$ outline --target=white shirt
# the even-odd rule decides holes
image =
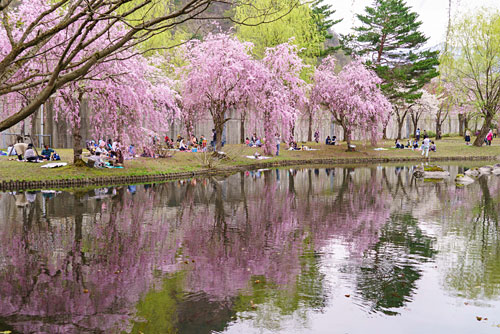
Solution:
[[[429,138],[425,138],[423,141],[423,146],[424,146],[428,147],[430,143],[430,139]]]

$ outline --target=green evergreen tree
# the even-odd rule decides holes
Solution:
[[[333,53],[341,47],[333,47],[325,43],[327,40],[334,39],[330,29],[336,24],[342,21],[342,19],[334,20],[331,18],[335,12],[330,4],[323,4],[324,0],[315,0],[311,5],[312,11],[311,16],[313,21],[316,26],[318,32],[322,38],[322,42],[325,44],[323,49],[320,52],[319,56],[324,57],[328,55]]]
[[[354,29],[356,33],[343,38],[343,46],[349,52],[368,59],[367,65],[373,68],[378,75],[383,81],[381,87],[384,93],[396,108],[393,109],[398,122],[398,138],[401,138],[401,129],[409,108],[421,95],[420,89],[433,78],[439,74],[437,70],[439,51],[424,50],[423,48],[428,39],[419,29],[422,23],[418,18],[418,14],[411,11],[411,7],[403,0],[376,0],[372,7],[366,7],[364,15],[358,14],[361,25]]]

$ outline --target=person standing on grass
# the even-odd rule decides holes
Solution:
[[[276,156],[279,156],[280,146],[281,138],[278,132],[277,134],[276,132],[275,136],[276,148],[277,146]]]
[[[12,155],[13,151],[15,151],[18,157],[19,162],[20,161],[23,160],[23,156],[28,148],[28,144],[20,142],[21,143],[18,143],[14,144],[14,149],[9,152],[9,156]]]
[[[422,155],[426,154],[425,155],[425,157],[428,158],[430,145],[430,139],[425,135],[424,134],[424,138],[422,146]]]
[[[416,140],[419,141],[420,139],[420,128],[417,128],[416,133]]]
[[[467,129],[465,133],[465,139],[466,145],[470,145],[471,135],[471,134],[470,130]]]
[[[487,135],[486,137],[487,143],[487,145],[491,146],[492,141],[493,137],[493,133],[491,129],[490,130]]]
[[[315,142],[318,143],[319,143],[319,132],[317,129],[314,134]]]

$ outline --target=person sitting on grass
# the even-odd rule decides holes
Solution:
[[[404,147],[400,142],[398,138],[395,142],[395,148],[398,149],[403,149]]]
[[[96,168],[102,168],[104,167],[104,163],[101,158],[101,152],[96,151],[94,155],[89,158],[89,160],[93,160],[94,161],[94,165],[92,165]]]
[[[262,144],[260,139],[257,139],[255,142],[254,147],[262,147]]]
[[[193,135],[191,138],[191,146],[196,147],[198,147],[198,143],[197,138]]]
[[[39,157],[35,152],[32,144],[28,144],[28,147],[25,153],[25,157],[26,161],[31,162],[38,162],[38,159],[43,157]]]
[[[327,145],[331,145],[331,140],[330,136],[327,136],[325,143]]]
[[[51,160],[52,156],[52,155],[55,151],[53,149],[49,148],[49,145],[45,145],[44,148],[41,153],[41,157],[45,160]]]
[[[429,149],[431,150],[429,151],[436,152],[436,146],[434,142],[435,141],[432,141]]]
[[[412,145],[413,149],[417,149],[419,146],[419,144],[417,140],[414,140],[413,143],[413,147]]]
[[[188,148],[186,144],[185,145],[184,140],[182,137],[179,143],[179,150],[182,151],[186,151]]]
[[[333,136],[331,141],[331,145],[336,145],[336,138],[337,140],[336,136]]]

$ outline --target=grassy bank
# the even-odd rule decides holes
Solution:
[[[48,180],[77,179],[111,177],[137,176],[201,171],[207,168],[202,159],[202,153],[178,152],[173,157],[161,159],[141,158],[126,161],[124,169],[112,169],[78,168],[70,164],[65,167],[54,169],[39,168],[42,164],[38,164],[10,161],[4,156],[0,156],[0,180],[4,181],[15,180],[35,181]],[[338,146],[329,146],[313,143],[307,144],[316,151],[294,151],[282,150],[279,156],[264,160],[254,160],[246,158],[247,155],[252,155],[257,151],[262,154],[261,149],[250,148],[242,145],[228,145],[223,148],[232,159],[218,165],[217,168],[222,169],[232,166],[241,166],[274,162],[285,164],[288,161],[312,161],[322,159],[328,159],[336,163],[348,162],[354,159],[368,163],[373,160],[386,159],[390,161],[397,161],[403,159],[419,159],[421,155],[420,151],[390,149],[394,141],[379,142],[378,147],[390,148],[385,151],[376,151],[368,144],[357,142],[356,152],[346,152],[345,142]],[[488,158],[500,156],[500,143],[495,143],[491,146],[478,147],[466,146],[461,138],[446,138],[437,142],[437,153],[430,152],[430,160],[452,158]],[[70,162],[72,158],[72,149],[59,149],[58,151],[63,161]]]

